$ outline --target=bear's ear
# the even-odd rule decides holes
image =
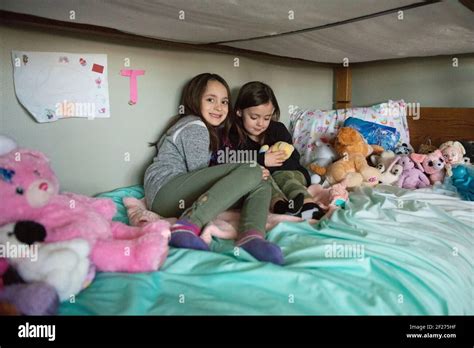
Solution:
[[[26,154],[31,155],[31,156],[44,161],[48,163],[50,162],[49,158],[43,153],[39,151],[32,150],[26,149],[24,149],[20,151],[19,150],[20,154]]]

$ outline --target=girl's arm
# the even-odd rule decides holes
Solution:
[[[183,155],[183,159],[189,172],[208,166],[209,164],[211,154],[209,149],[210,139],[209,133],[206,126],[203,124],[195,124],[187,125],[179,134],[175,140],[175,145],[182,151],[180,151]]]

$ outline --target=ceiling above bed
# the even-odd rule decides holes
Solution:
[[[287,57],[330,63],[340,63],[347,57],[350,63],[397,58],[469,53],[474,53],[474,13],[456,0],[434,2],[415,0],[248,0],[106,0],[102,1],[92,0],[1,0],[0,6],[2,10],[62,21],[86,24],[116,29],[124,32],[163,40],[186,43],[222,45]],[[70,11],[74,11],[75,19],[70,20]]]

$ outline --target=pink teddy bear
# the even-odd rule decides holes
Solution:
[[[440,150],[436,150],[428,154],[419,154],[413,153],[410,155],[411,159],[415,162],[418,168],[426,173],[429,177],[431,184],[442,183],[444,179],[445,175],[445,167],[446,163]]]
[[[59,183],[49,164],[49,160],[43,153],[26,149],[15,148],[7,137],[0,136],[0,195],[1,199],[0,226],[23,220],[30,220],[42,224],[47,232],[45,243],[80,238],[87,240],[91,246],[91,260],[100,271],[119,272],[145,272],[157,270],[165,260],[168,252],[169,223],[161,220],[141,227],[134,227],[112,220],[116,212],[115,205],[111,199],[93,198],[72,193],[59,193]]]

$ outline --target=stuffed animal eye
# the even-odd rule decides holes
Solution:
[[[34,174],[38,176],[40,176],[40,174],[38,170],[34,170]]]
[[[14,234],[14,232],[8,232],[7,235],[9,237],[13,236]]]
[[[433,166],[433,162],[431,161],[429,161],[428,164],[429,166]]]
[[[16,189],[16,193],[22,195],[23,195],[24,191],[21,187],[19,187]]]

